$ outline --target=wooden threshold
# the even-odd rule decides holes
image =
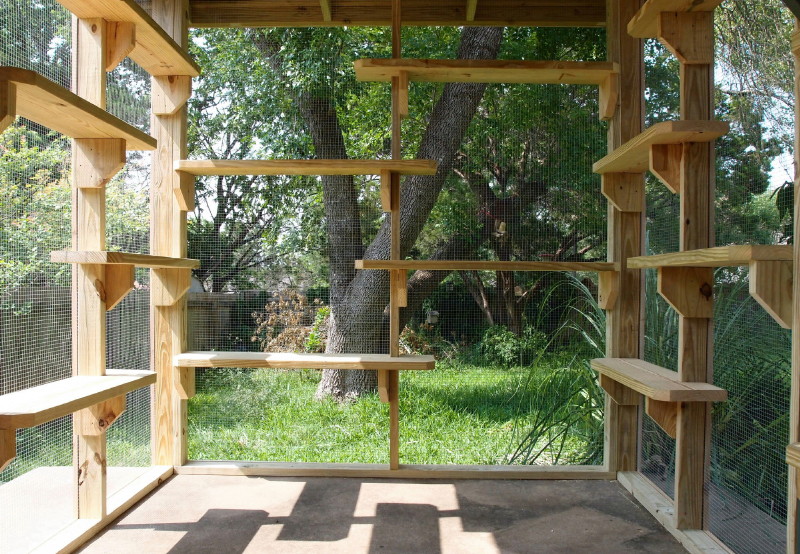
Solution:
[[[393,172],[406,175],[435,175],[438,164],[433,160],[390,160],[314,159],[312,160],[179,160],[175,162],[174,170],[197,176],[271,175],[303,175],[310,176],[333,175],[379,175],[383,172]]]
[[[628,258],[628,267],[634,269],[645,269],[665,267],[710,267],[743,266],[758,261],[792,261],[792,245],[734,245],[685,251],[663,254]]]
[[[199,66],[193,62],[186,51],[179,45],[152,19],[148,13],[133,0],[57,0],[60,4],[80,19],[92,19],[99,18],[111,22],[127,22],[135,24],[135,46],[128,56],[152,76],[196,76],[200,74]]]
[[[729,123],[720,121],[696,120],[680,120],[657,123],[598,161],[593,166],[593,171],[600,174],[611,173],[640,173],[648,170],[650,161],[650,147],[655,145],[678,144],[693,142],[710,142],[721,136],[725,135],[729,130]]]
[[[400,465],[398,469],[389,469],[389,464],[336,464],[314,463],[248,462],[221,461],[191,461],[186,464],[175,468],[175,474],[272,476],[277,477],[348,477],[371,478],[430,479],[508,479],[607,480],[614,479],[615,474],[606,470],[603,466],[494,466],[472,465]]]
[[[239,352],[205,352],[195,351],[175,355],[172,361],[176,367],[225,367],[248,368],[305,369],[406,370],[432,370],[435,366],[434,356],[415,356],[409,355],[394,357],[384,354],[318,354]]]
[[[272,0],[191,0],[189,18],[192,27],[269,27],[390,26],[392,22],[392,3],[384,0],[331,0],[329,19],[318,0],[297,0],[278,2]],[[517,26],[604,27],[606,23],[605,0],[571,0],[566,6],[562,0],[493,0],[489,2],[476,2],[474,17],[470,18],[468,0],[403,0],[400,15],[403,26]]]
[[[105,265],[110,264],[124,264],[147,268],[160,269],[181,269],[194,269],[200,266],[199,260],[181,258],[173,258],[165,256],[105,251],[83,251],[63,250],[51,252],[51,261],[58,263],[89,264]]]
[[[112,115],[99,107],[73,93],[61,86],[32,71],[14,67],[0,67],[0,89],[6,87],[9,91],[11,117],[3,117],[4,106],[0,106],[0,132],[13,120],[13,115],[22,116],[53,130],[75,139],[123,139],[127,150],[154,150],[156,146],[156,139]],[[0,92],[0,101],[4,95]]]
[[[677,373],[639,359],[627,358],[599,358],[591,360],[591,367],[602,375],[606,376],[619,383],[654,400],[665,402],[691,402],[695,401],[708,402],[723,401],[727,399],[727,391],[711,384],[699,382],[680,382]]]
[[[45,554],[73,552],[92,538],[122,515],[139,501],[173,475],[175,469],[171,466],[152,466],[142,475],[117,492],[109,496],[107,504],[108,513],[103,519],[78,519],[68,526],[31,551],[34,554]]]
[[[660,15],[667,12],[711,11],[720,4],[723,0],[647,0],[627,25],[627,31],[631,36],[639,38],[653,38],[658,35]]]
[[[33,427],[130,392],[155,383],[157,374],[149,371],[117,370],[112,369],[104,376],[76,376],[0,396],[0,429],[16,429]]]
[[[602,85],[611,75],[619,72],[618,64],[607,62],[484,60],[403,59],[361,59],[354,62],[356,78],[361,81],[378,81],[387,82],[405,72],[411,81],[432,82],[522,83],[539,84],[559,84]]]
[[[418,270],[453,271],[461,270],[496,271],[580,271],[595,272],[618,271],[621,264],[610,262],[559,262],[537,261],[494,261],[472,260],[355,260],[355,269],[382,270],[394,270],[399,269]]]

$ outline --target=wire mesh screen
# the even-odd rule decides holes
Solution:
[[[409,273],[410,306],[402,312],[401,351],[436,355],[436,372],[404,372],[401,378],[401,462],[406,463],[514,464],[597,463],[602,461],[602,395],[585,360],[604,350],[603,312],[596,307],[596,274],[495,271],[420,271]],[[436,177],[405,177],[401,194],[402,257],[412,259],[508,261],[605,261],[605,204],[590,166],[605,150],[605,126],[598,121],[597,88],[586,86],[444,84],[413,82],[409,94],[409,116],[403,123],[403,158],[437,159],[441,169]],[[202,261],[189,302],[191,349],[379,353],[388,353],[388,275],[386,271],[354,270],[354,260],[389,258],[389,216],[382,213],[379,177],[275,177],[200,178],[197,183],[197,208],[189,225],[189,255]],[[352,65],[357,58],[389,57],[390,36],[387,29],[198,30],[193,37],[194,55],[204,69],[192,98],[190,156],[197,158],[315,158],[388,159],[391,153],[391,90],[388,84],[356,81]],[[388,462],[388,413],[374,391],[374,376],[359,372],[198,369],[198,394],[190,403],[190,458],[338,462]],[[404,56],[426,58],[603,59],[602,32],[570,31],[560,38],[553,30],[433,29],[403,29]]]

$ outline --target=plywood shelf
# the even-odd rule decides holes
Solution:
[[[15,115],[23,116],[35,122],[75,139],[124,139],[127,150],[155,150],[156,140],[152,137],[119,119],[61,86],[32,71],[13,67],[0,67],[0,132],[12,122]],[[4,107],[4,91],[8,92],[8,101]]]
[[[18,429],[36,426],[141,388],[156,383],[156,373],[148,371],[120,370],[108,370],[106,376],[77,376],[0,396],[0,429]]]
[[[734,245],[647,256],[628,258],[628,267],[634,269],[645,269],[665,267],[710,267],[743,266],[759,261],[792,261],[792,247],[783,245]]]
[[[191,269],[198,268],[201,263],[197,260],[191,259],[119,252],[99,251],[82,251],[65,250],[51,252],[51,261],[58,263],[89,264],[105,265],[110,264],[122,264],[155,269]]]
[[[647,0],[628,24],[627,31],[631,36],[639,38],[653,38],[657,36],[660,15],[666,12],[713,11],[723,0]]]
[[[728,122],[701,120],[680,120],[657,123],[621,146],[594,164],[593,171],[600,174],[611,173],[640,173],[648,170],[650,161],[650,147],[656,145],[679,144],[693,142],[710,142],[721,136],[725,135],[729,130]]]
[[[133,0],[58,0],[60,4],[80,19],[89,19],[100,18],[110,22],[127,22],[135,24],[135,46],[128,56],[153,76],[199,76],[199,67],[191,59],[183,48],[179,45]]]
[[[405,71],[410,81],[439,82],[521,83],[542,84],[570,84],[601,85],[613,74],[618,73],[619,69],[617,64],[608,62],[540,61],[480,60],[401,59],[361,59],[354,62],[356,76],[359,81],[388,81]]]
[[[727,391],[711,384],[699,382],[680,382],[677,373],[639,359],[627,358],[600,358],[591,360],[591,367],[599,373],[651,399],[664,402],[690,402],[694,401],[709,402],[723,401],[727,399]]]
[[[176,355],[173,361],[174,365],[180,367],[215,367],[305,369],[404,370],[434,370],[435,361],[433,356],[414,356],[410,355],[395,357],[382,354],[307,354],[285,353],[235,352],[201,352],[197,351]]]
[[[409,270],[435,270],[454,271],[458,270],[499,271],[581,271],[596,272],[619,271],[619,264],[608,262],[561,262],[539,261],[502,261],[458,260],[356,260],[355,265],[356,269]]]
[[[332,175],[379,175],[383,172],[393,172],[406,175],[432,175],[436,173],[438,163],[433,160],[388,160],[315,159],[311,160],[176,160],[174,170],[197,176],[270,175],[305,175],[309,176]]]

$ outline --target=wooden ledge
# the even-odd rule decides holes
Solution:
[[[639,38],[655,38],[658,33],[658,23],[661,13],[668,12],[690,12],[711,11],[720,4],[723,0],[647,0],[628,24],[627,31],[631,36]]]
[[[155,383],[156,373],[148,371],[120,370],[107,370],[106,376],[76,376],[35,387],[0,396],[0,429],[12,429],[27,428],[42,424]]]
[[[384,270],[394,270],[398,269],[413,270],[455,271],[459,270],[498,271],[576,271],[599,272],[613,272],[619,270],[619,264],[611,262],[560,262],[538,261],[497,261],[465,260],[355,260],[355,269]]]
[[[438,164],[433,160],[391,160],[314,159],[310,160],[179,160],[175,162],[174,170],[197,176],[270,175],[303,175],[310,176],[333,175],[379,175],[383,172],[393,172],[405,175],[435,175]]]
[[[80,19],[92,19],[99,18],[111,22],[127,22],[135,24],[135,46],[128,56],[153,76],[198,76],[200,72],[198,65],[191,60],[186,51],[173,40],[134,0],[57,0],[62,5]]]
[[[710,248],[647,256],[634,257],[628,258],[628,268],[637,269],[646,269],[664,267],[710,267],[743,266],[755,261],[792,261],[792,247],[787,245],[733,245],[727,246]]]
[[[195,351],[176,355],[172,361],[176,367],[226,367],[249,368],[306,369],[345,369],[368,370],[434,370],[435,361],[433,356],[406,356],[392,357],[382,354],[307,354],[285,353],[235,352],[207,352]]]
[[[0,67],[0,131],[4,130],[17,114],[74,139],[123,139],[127,150],[154,150],[156,146],[156,139],[110,114],[104,110],[51,81],[32,71],[13,67]]]
[[[611,173],[640,173],[648,170],[650,166],[650,153],[651,147],[659,145],[670,145],[697,142],[709,142],[729,132],[729,123],[720,121],[696,120],[679,120],[657,123],[624,144],[608,155],[596,162],[593,166],[593,171],[600,174]]]
[[[51,252],[51,261],[58,263],[89,264],[107,265],[112,264],[124,264],[153,269],[194,269],[200,267],[200,262],[194,259],[174,258],[163,256],[119,252],[99,251],[82,251],[64,250]]]

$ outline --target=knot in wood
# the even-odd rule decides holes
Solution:
[[[709,299],[711,298],[713,293],[713,289],[711,285],[707,283],[703,283],[701,287],[700,288],[700,292],[705,298]]]

